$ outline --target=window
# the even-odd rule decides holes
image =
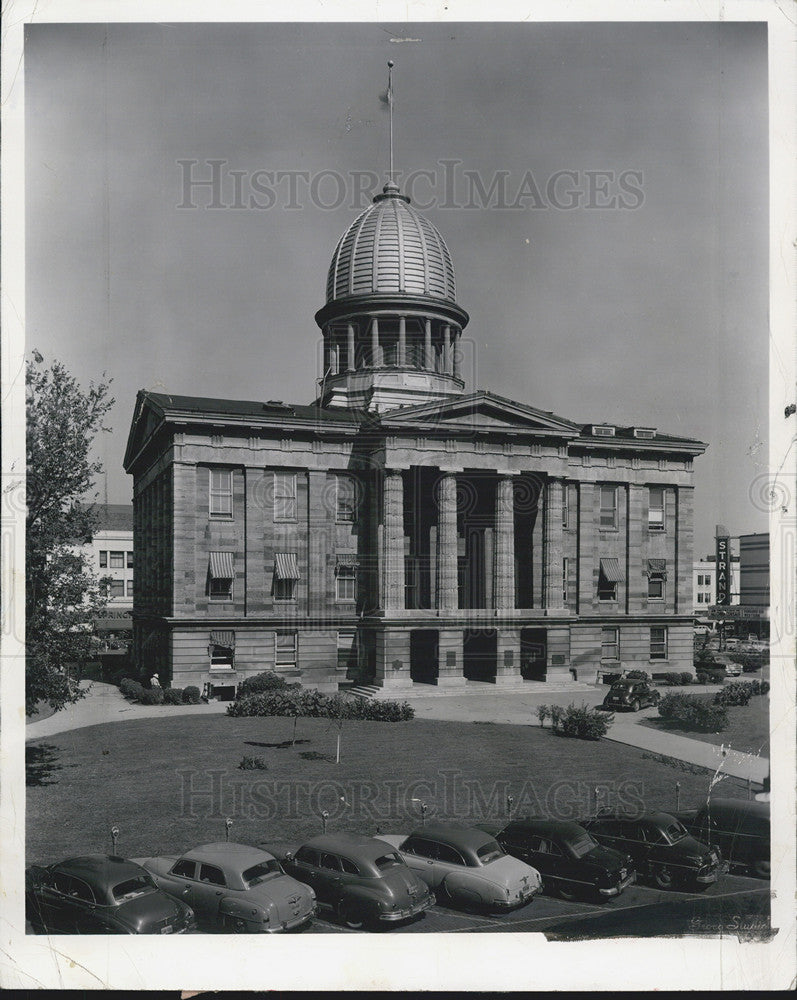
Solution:
[[[320,855],[318,850],[304,846],[297,851],[295,856],[296,861],[317,867],[319,866]]]
[[[126,565],[128,569],[132,569],[134,566],[134,555],[132,551],[128,551],[126,554]]]
[[[663,531],[665,527],[665,490],[661,487],[651,487],[649,490],[649,501],[648,524],[649,530],[654,530]]]
[[[272,592],[274,599],[278,601],[291,601],[296,599],[296,584],[300,577],[298,565],[298,558],[296,553],[275,553],[275,559]]]
[[[336,582],[336,600],[341,601],[353,602],[356,598],[356,567],[352,565],[341,565],[337,567]]]
[[[562,524],[564,528],[568,528],[569,512],[569,488],[567,484],[565,484],[563,490]]]
[[[108,568],[108,554],[107,550],[101,550],[99,553],[99,568]]]
[[[115,569],[120,569],[124,568],[124,560],[125,556],[124,552],[114,551],[110,551],[110,568]]]
[[[659,627],[651,627],[650,634],[650,659],[667,659],[667,628],[663,626]]]
[[[600,559],[600,564],[598,584],[598,597],[600,601],[613,602],[617,600],[617,584],[625,579],[617,558],[611,557]]]
[[[601,629],[601,660],[620,660],[619,641],[619,629],[614,627],[609,627]]]
[[[336,521],[346,523],[355,523],[357,508],[357,482],[350,476],[339,474],[336,478]]]
[[[204,863],[200,865],[200,873],[199,878],[201,882],[222,886],[226,885],[224,875],[221,869],[215,866]]]
[[[133,588],[133,580],[126,580],[126,597],[132,597],[134,593]]]
[[[125,585],[123,580],[112,580],[110,582],[108,591],[110,598],[125,597]]]
[[[234,553],[227,551],[228,552],[210,552],[209,557],[208,582],[208,594],[211,600],[232,600],[233,595],[234,567]]]
[[[296,473],[274,472],[273,506],[274,522],[297,522],[297,490]]]
[[[295,600],[295,591],[296,581],[291,579],[274,579],[273,593],[274,599],[280,601],[291,601]]]
[[[661,573],[651,573],[648,578],[648,600],[664,600],[665,596],[665,576]]]
[[[180,859],[173,867],[170,874],[178,877],[189,878],[194,878],[196,862],[185,859]]]
[[[600,528],[617,528],[617,487],[613,486],[600,486]]]
[[[348,874],[359,876],[360,872],[356,864],[347,858],[342,857],[339,859],[343,871]],[[377,867],[379,867],[380,858],[376,860]]]
[[[209,512],[211,517],[232,517],[233,510],[232,503],[232,470],[212,469],[209,472]]]
[[[436,845],[437,851],[437,859],[444,863],[465,867],[465,861],[458,851],[446,844],[439,843]]]
[[[297,657],[296,653],[297,649],[297,633],[293,632],[278,633],[275,638],[275,664],[279,666],[295,666]]]
[[[224,669],[232,669],[234,664],[235,632],[231,630],[216,630],[210,632],[209,646],[210,666],[211,670]]]
[[[341,871],[340,859],[336,855],[329,853],[322,853],[320,860],[320,867],[326,869],[334,871]]]
[[[346,673],[350,668],[356,668],[358,660],[357,634],[355,629],[338,631],[337,636],[337,668],[339,672]]]
[[[566,556],[563,560],[562,594],[563,605],[566,605],[568,601],[568,584],[569,560]]]

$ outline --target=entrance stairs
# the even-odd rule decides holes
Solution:
[[[462,685],[438,687],[438,685],[416,682],[398,687],[385,688],[371,684],[340,685],[341,692],[360,699],[371,700],[396,700],[400,701],[415,698],[444,697],[458,697],[464,695],[477,695],[511,693],[550,693],[595,691],[595,685],[571,680],[557,679],[549,681],[533,681],[519,680],[510,684],[499,684],[466,680]]]

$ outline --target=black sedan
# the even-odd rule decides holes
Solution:
[[[480,828],[493,834],[500,845],[507,853],[535,867],[542,875],[544,891],[557,894],[567,900],[582,897],[602,901],[618,895],[637,879],[633,864],[627,854],[600,846],[584,828],[573,822],[530,817],[512,820],[504,825],[479,824]]]
[[[614,682],[602,703],[602,707],[608,710],[627,709],[635,712],[644,707],[657,705],[661,697],[660,692],[653,687],[646,681],[623,678]]]
[[[701,891],[715,882],[724,867],[719,852],[692,837],[682,823],[672,815],[661,812],[648,812],[638,816],[600,816],[583,822],[584,827],[603,845],[624,852],[630,856],[640,877],[644,877],[663,889],[685,888],[691,891]]]
[[[115,856],[92,855],[68,859],[48,867],[32,866],[26,870],[26,917],[35,931],[42,933],[89,934],[160,934],[183,933],[195,929],[196,924],[193,910],[183,902],[174,899],[159,889],[148,872],[138,864]]]

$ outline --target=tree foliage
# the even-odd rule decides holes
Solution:
[[[80,692],[68,677],[67,664],[85,661],[91,648],[91,621],[107,605],[107,595],[81,546],[91,541],[96,525],[94,481],[102,470],[100,462],[92,458],[92,444],[114,402],[110,395],[110,380],[103,379],[84,390],[62,363],[55,361],[48,367],[36,351],[26,367],[27,447],[26,512],[26,712],[33,715],[37,702],[47,702],[55,711],[80,698]]]

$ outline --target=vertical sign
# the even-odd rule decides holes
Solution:
[[[730,605],[730,538],[726,535],[717,535],[716,540],[716,605]]]

